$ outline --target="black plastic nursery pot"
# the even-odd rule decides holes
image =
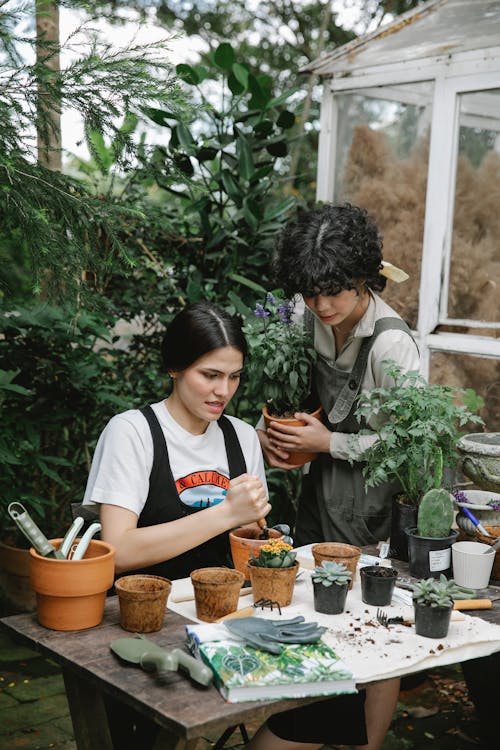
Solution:
[[[325,586],[320,582],[317,583],[313,581],[314,593],[314,610],[323,614],[339,614],[344,611],[348,590],[349,583],[341,585],[332,584],[331,586]]]
[[[417,635],[432,638],[445,638],[448,634],[453,604],[446,608],[442,607],[434,607],[428,606],[414,602],[415,622],[415,631]]]
[[[409,570],[411,575],[417,578],[439,578],[442,573],[447,577],[451,577],[452,569],[451,545],[455,542],[458,535],[458,530],[451,530],[449,536],[437,538],[418,536],[416,527],[407,529],[409,561]]]
[[[393,568],[374,565],[361,568],[360,572],[362,601],[367,604],[379,606],[390,606],[398,572]]]
[[[390,557],[396,559],[404,561],[408,561],[408,538],[406,533],[406,529],[416,527],[418,510],[417,506],[402,502],[400,495],[395,495],[392,500],[390,542]]]

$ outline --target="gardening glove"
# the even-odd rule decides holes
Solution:
[[[312,643],[318,641],[327,628],[318,626],[316,622],[307,623],[302,615],[289,620],[277,621],[255,617],[251,617],[225,621],[224,626],[233,634],[238,636],[254,647],[277,654],[281,653],[284,643]]]

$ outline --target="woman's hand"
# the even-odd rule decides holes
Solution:
[[[302,464],[297,464],[297,465],[285,462],[290,454],[288,452],[281,450],[272,443],[266,431],[256,429],[264,457],[268,465],[273,468],[278,468],[288,470],[299,467]]]
[[[225,500],[218,506],[225,512],[229,512],[231,519],[231,527],[252,523],[268,515],[271,509],[271,506],[268,501],[266,490],[259,477],[248,474],[244,474],[230,481],[229,488]]]
[[[291,452],[313,452],[330,453],[330,446],[331,432],[321,421],[307,413],[295,413],[294,417],[304,422],[304,426],[294,427],[275,422],[271,422],[267,430],[267,438],[274,453],[282,457]]]

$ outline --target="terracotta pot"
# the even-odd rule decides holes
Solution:
[[[312,546],[312,552],[316,567],[321,565],[322,560],[334,561],[339,563],[343,563],[352,574],[351,580],[349,586],[350,591],[353,586],[356,574],[357,566],[361,553],[361,549],[353,545],[343,543],[331,542],[325,542],[316,544]]]
[[[144,574],[136,574],[122,577],[115,581],[115,588],[119,598],[120,614],[120,624],[123,629],[131,632],[146,633],[160,631],[163,625],[166,605],[171,588],[171,581],[160,576]]]
[[[3,591],[6,599],[16,611],[23,612],[33,612],[36,608],[36,597],[30,583],[30,558],[29,549],[23,549],[11,546],[4,543],[0,543],[0,587]]]
[[[282,607],[289,605],[292,599],[296,576],[298,571],[299,565],[296,560],[293,565],[287,568],[269,568],[256,566],[249,562],[248,565],[249,573],[252,589],[253,599],[255,603],[263,600],[268,600]]]
[[[247,562],[251,559],[251,553],[258,555],[260,548],[272,538],[277,539],[283,538],[283,534],[275,529],[269,529],[269,539],[262,539],[262,529],[256,525],[250,525],[237,528],[229,533],[230,546],[234,567],[244,575],[246,581],[250,580],[247,566]]]
[[[207,622],[213,622],[230,613],[236,611],[241,587],[244,581],[244,575],[239,571],[221,567],[208,567],[195,570],[191,572],[191,579],[194,590],[197,618]]]
[[[107,590],[113,585],[115,552],[111,544],[92,539],[83,559],[77,561],[46,558],[40,555],[32,548],[30,549],[31,565],[30,577],[32,586],[36,593],[38,621],[45,627],[56,630],[80,630],[98,625],[102,621]],[[62,539],[48,540],[57,550],[60,546]]]
[[[262,410],[267,430],[269,425],[272,421],[286,426],[299,427],[305,425],[304,421],[292,418],[271,417],[268,412],[267,406],[264,406]],[[291,452],[286,462],[287,463],[293,465],[303,465],[315,459],[319,454],[315,453]],[[311,416],[319,419],[322,410],[321,406],[311,413]]]

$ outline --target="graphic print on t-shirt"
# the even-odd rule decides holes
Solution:
[[[229,478],[218,472],[213,470],[201,471],[193,472],[186,476],[176,480],[176,486],[179,497],[182,503],[191,508],[203,509],[216,505],[222,501],[226,495],[229,487]]]

